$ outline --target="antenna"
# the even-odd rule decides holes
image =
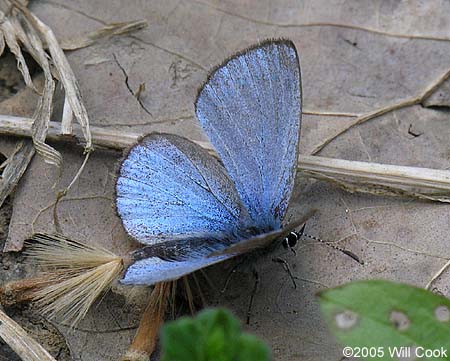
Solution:
[[[295,255],[295,247],[302,236],[304,236],[314,240],[320,242],[325,245],[341,252],[346,255],[350,257],[357,262],[363,265],[364,263],[357,255],[352,252],[341,247],[331,242],[326,241],[314,236],[307,234],[304,232],[306,225],[305,223],[299,231],[292,231],[287,235],[283,241],[284,248],[289,248]]]
[[[328,242],[317,237],[305,233],[301,234],[306,237],[322,243],[323,244],[343,253],[362,265],[364,265],[364,261],[359,258],[356,254],[337,245],[331,242]]]

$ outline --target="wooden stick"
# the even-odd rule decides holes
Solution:
[[[324,173],[330,176],[340,177],[341,176],[350,177],[353,179],[363,180],[367,183],[374,183],[398,185],[425,188],[431,190],[446,192],[450,192],[450,171],[435,169],[384,164],[357,161],[353,161],[315,156],[301,156],[299,160],[299,167],[301,171]]]
[[[99,127],[94,127],[94,133],[91,128],[91,132],[94,144],[102,147],[119,150],[126,148],[135,143],[141,135],[140,134],[126,133],[119,131],[114,131]],[[13,136],[30,137],[32,133],[32,127],[33,119],[24,117],[4,115],[0,115],[0,134]],[[83,133],[81,127],[77,124],[73,124],[73,136],[61,134],[61,123],[57,122],[51,121],[49,125],[47,139],[51,141],[58,141],[79,143],[83,144]]]
[[[56,361],[43,347],[27,334],[23,328],[10,318],[0,309],[0,336],[11,348],[23,361]]]
[[[164,317],[170,292],[172,282],[162,282],[157,284],[156,284],[150,296],[150,300],[141,319],[139,326],[133,341],[122,361],[148,361],[155,348],[157,343],[157,339],[160,328],[164,322]]]

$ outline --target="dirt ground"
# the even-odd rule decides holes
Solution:
[[[294,41],[301,59],[305,113],[302,126],[301,154],[308,154],[325,139],[346,127],[359,115],[418,95],[449,69],[450,3],[435,1],[251,1],[132,1],[108,0],[86,1],[47,0],[31,2],[30,9],[54,30],[59,39],[75,37],[111,22],[147,19],[149,27],[131,35],[103,39],[86,48],[66,53],[78,78],[92,124],[119,131],[143,134],[156,130],[174,133],[196,140],[206,140],[194,116],[194,99],[210,68],[235,52],[266,38],[286,37]],[[288,216],[299,214],[312,207],[320,211],[307,225],[307,233],[339,243],[359,256],[366,262],[363,266],[342,254],[312,241],[302,241],[296,255],[281,249],[275,253],[289,262],[297,279],[297,289],[293,287],[281,265],[271,261],[272,255],[253,260],[261,278],[250,322],[244,329],[261,337],[271,346],[275,360],[318,361],[342,360],[341,348],[329,333],[321,317],[315,294],[322,289],[361,279],[388,279],[423,287],[449,259],[450,205],[399,197],[385,197],[344,191],[331,184],[307,179],[299,173]],[[450,169],[449,84],[448,80],[425,102],[390,112],[350,130],[325,147],[320,156],[380,163]],[[49,322],[27,305],[7,309],[7,313],[22,325],[59,360],[96,361],[119,360],[131,341],[149,293],[149,289],[116,285],[73,331],[56,321]],[[112,207],[114,178],[121,153],[97,149],[80,179],[57,209],[61,229],[66,236],[102,245],[122,255],[136,246],[125,234]],[[58,190],[67,186],[83,160],[82,148],[59,143],[53,145],[62,153],[64,161],[62,173],[35,157],[15,192],[0,210],[0,246],[10,250],[20,248],[23,241],[35,231],[55,232],[52,205]],[[229,262],[206,271],[214,286],[210,287],[202,274],[198,275],[208,306],[227,306],[245,323],[248,303],[254,280],[249,266],[239,268],[223,295],[219,292],[224,282],[224,276],[235,263]],[[0,57],[0,114],[32,116],[36,97],[23,85],[11,54]],[[6,252],[1,255],[0,283],[33,275],[34,266],[27,263],[22,252]],[[434,284],[434,291],[449,297],[450,274],[446,273]],[[1,138],[0,152],[8,157],[16,143],[16,138]],[[19,360],[6,345],[0,342],[0,360]],[[59,93],[53,119],[60,119],[62,98]],[[36,82],[40,81],[39,69],[32,71]],[[135,96],[143,83],[146,87],[139,98]]]

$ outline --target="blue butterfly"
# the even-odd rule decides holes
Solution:
[[[296,170],[301,122],[301,78],[299,60],[294,44],[287,40],[269,40],[235,55],[213,70],[200,90],[195,103],[196,116],[220,158],[220,162],[203,148],[187,139],[175,135],[156,133],[148,135],[130,149],[121,165],[116,185],[116,209],[128,234],[145,246],[132,253],[132,261],[121,281],[126,284],[152,284],[177,278],[234,256],[273,244],[275,240],[283,240],[293,229],[305,222],[300,220],[282,227],[293,188]]]

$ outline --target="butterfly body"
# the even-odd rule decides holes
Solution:
[[[298,222],[282,227],[294,183],[296,169],[301,119],[301,86],[299,60],[294,44],[287,40],[269,40],[235,55],[213,70],[199,92],[195,106],[200,124],[219,155],[220,161],[198,145],[184,138],[169,134],[154,133],[145,137],[131,149],[121,165],[116,185],[116,209],[128,234],[145,246],[132,254],[132,263],[128,268],[122,282],[129,284],[148,284],[175,279],[199,269],[240,254],[268,248],[302,223]]]

